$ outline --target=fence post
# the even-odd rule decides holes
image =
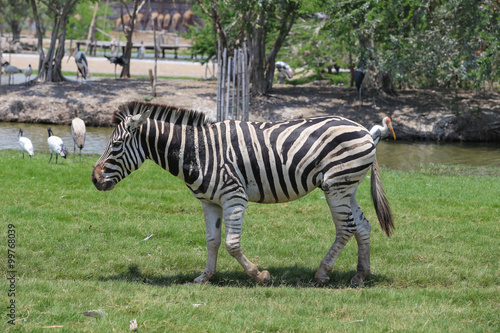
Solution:
[[[246,45],[241,49],[234,50],[233,57],[230,57],[226,49],[222,50],[219,42],[217,59],[218,66],[217,81],[218,79],[217,91],[217,121],[222,121],[227,119],[248,121],[249,117],[248,111],[249,107],[249,88]]]

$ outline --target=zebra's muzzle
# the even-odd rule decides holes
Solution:
[[[111,190],[115,187],[116,183],[115,181],[108,178],[103,178],[101,174],[103,172],[102,171],[101,167],[97,166],[93,169],[92,176],[91,178],[94,185],[98,190],[103,191],[107,191]]]

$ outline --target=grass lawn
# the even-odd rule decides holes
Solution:
[[[21,151],[1,150],[0,155],[0,217],[2,232],[0,264],[3,274],[0,284],[2,316],[0,331],[41,332],[128,332],[130,320],[137,319],[138,332],[383,332],[392,331],[425,332],[461,331],[466,332],[498,332],[500,315],[499,250],[500,228],[500,168],[428,167],[418,172],[382,171],[382,176],[395,218],[396,229],[392,238],[385,237],[378,224],[369,193],[369,182],[365,180],[358,191],[358,201],[372,224],[371,277],[362,288],[351,289],[349,283],[356,270],[357,250],[355,241],[351,240],[339,257],[331,276],[332,282],[324,288],[314,288],[313,275],[334,238],[334,228],[323,193],[318,190],[295,202],[276,205],[250,204],[246,212],[242,241],[243,250],[247,257],[271,274],[271,286],[263,287],[256,284],[222,246],[219,252],[218,274],[210,285],[193,285],[189,283],[204,270],[206,257],[205,230],[201,206],[182,182],[149,161],[109,192],[97,192],[89,177],[98,155],[83,155],[83,163],[74,163],[71,156],[58,164],[48,164],[49,154],[35,152],[35,157],[22,159]],[[15,303],[15,326],[8,323],[9,305]],[[93,309],[101,316],[97,319],[82,314]],[[11,270],[15,270],[15,280],[8,280]]]

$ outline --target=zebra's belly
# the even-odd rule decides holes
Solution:
[[[312,181],[306,182],[304,187],[303,184],[294,186],[287,184],[271,183],[267,181],[263,181],[260,185],[256,182],[251,181],[247,184],[246,191],[249,202],[268,203],[282,203],[292,201],[300,198],[311,192],[318,187],[320,182],[313,183]]]

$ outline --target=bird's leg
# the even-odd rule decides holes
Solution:
[[[52,151],[50,157],[48,164],[49,163],[50,164],[52,157]]]
[[[74,148],[73,161],[73,163],[75,159],[76,145],[74,142]]]
[[[24,160],[24,151],[22,151],[23,158]],[[30,156],[31,158],[31,155]]]

